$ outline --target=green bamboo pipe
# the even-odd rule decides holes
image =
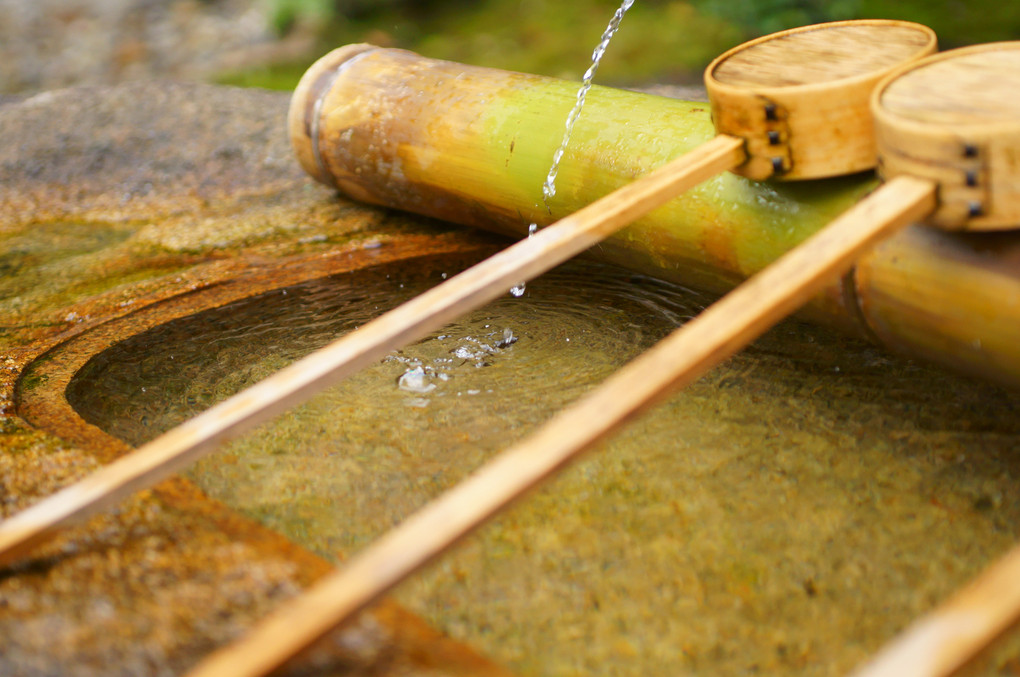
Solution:
[[[324,56],[303,76],[290,105],[289,130],[299,161],[313,177],[357,199],[516,236],[526,235],[529,223],[550,224],[715,136],[708,105],[604,87],[593,86],[560,165],[556,194],[546,205],[541,190],[554,153],[563,138],[565,120],[577,97],[577,83],[425,58],[403,50],[349,44]],[[1020,232],[964,235],[937,232],[915,225],[881,245],[848,275],[825,289],[801,315],[876,340],[897,352],[922,357],[1013,386],[1020,383]],[[590,252],[593,256],[683,284],[719,293],[726,292],[828,223],[878,184],[872,173],[799,183],[754,182],[727,172],[693,189],[611,237]]]

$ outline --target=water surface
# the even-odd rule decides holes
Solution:
[[[1020,512],[1020,396],[883,354],[871,346],[790,321],[629,429],[396,591],[399,599],[448,633],[468,641],[523,675],[739,674],[753,671],[825,675],[846,672],[911,619],[957,588],[1013,541]],[[209,493],[328,557],[356,551],[697,312],[706,299],[681,288],[602,265],[572,263],[529,284],[523,299],[507,296],[362,373],[197,464],[188,475]],[[436,283],[468,263],[458,259],[422,259],[298,285],[163,325],[124,342],[95,357],[70,384],[69,400],[87,420],[137,445]]]

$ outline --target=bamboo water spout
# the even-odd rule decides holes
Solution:
[[[338,49],[320,61],[295,95],[290,125],[301,162],[315,177],[359,199],[515,235],[525,235],[529,222],[548,223],[629,182],[632,178],[704,142],[715,133],[707,105],[596,86],[563,160],[557,195],[546,212],[539,192],[548,161],[559,141],[561,121],[573,102],[573,83],[426,59],[408,52],[356,45]],[[866,255],[846,277],[827,286],[806,308],[802,315],[872,338],[898,352],[922,357],[1014,386],[1020,385],[1020,345],[1013,332],[1020,315],[1020,234],[970,235],[910,227]],[[639,220],[592,251],[595,256],[694,286],[722,293],[757,272],[845,210],[876,185],[870,173],[802,183],[756,183],[731,174],[718,176]],[[316,115],[329,114],[312,130]],[[315,145],[303,141],[312,135],[321,141]]]

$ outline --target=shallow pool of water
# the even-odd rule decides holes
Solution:
[[[904,624],[958,587],[1011,543],[1020,514],[1020,396],[885,355],[871,346],[790,321],[662,406],[396,591],[400,600],[444,629],[525,675],[767,673],[839,674],[859,662]],[[197,464],[188,473],[205,491],[329,557],[356,551],[697,312],[707,299],[687,290],[599,264],[573,263],[528,284],[524,298],[506,297],[381,362]],[[68,388],[68,399],[85,419],[136,445],[306,354],[468,264],[461,259],[420,259],[307,283],[168,323],[119,344],[90,361]]]

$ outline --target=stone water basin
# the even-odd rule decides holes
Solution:
[[[1004,552],[1017,539],[1018,394],[879,352],[874,347],[798,322],[788,322],[633,426],[395,592],[398,599],[445,631],[521,674],[842,674]],[[115,88],[66,90],[0,106],[0,130],[18,143],[0,146],[0,318],[0,512],[9,515],[130,449],[80,415],[134,443],[357,324],[372,313],[501,245],[449,226],[351,203],[312,183],[290,158],[282,130],[288,96],[222,88],[145,83]],[[442,339],[425,341],[197,465],[187,475],[142,493],[0,574],[0,673],[26,675],[180,674],[420,504],[525,432],[708,301],[698,294],[627,273],[585,267],[530,285],[524,299],[505,298]],[[297,674],[506,674],[388,602],[329,639],[329,651],[295,667]],[[128,430],[105,398],[147,418],[144,429]],[[992,656],[991,672],[1016,672],[1016,645]],[[418,393],[397,387],[416,359],[424,365]],[[496,347],[508,327],[518,341]],[[371,285],[382,302],[364,305]]]
[[[250,90],[148,81],[115,87],[83,87],[0,101],[0,169],[0,518],[7,518],[131,450],[127,444],[84,422],[68,405],[63,390],[83,360],[126,337],[184,315],[300,281],[411,255],[474,251],[494,244],[448,227],[350,203],[315,187],[292,161],[283,129],[288,96]],[[194,484],[179,475],[137,494],[0,569],[0,674],[20,677],[58,675],[72,677],[184,674],[189,668],[330,570],[333,563],[202,493]],[[287,666],[282,674],[355,675],[507,675],[506,670],[434,629],[388,598]]]
[[[851,669],[905,624],[957,588],[1013,542],[1020,505],[1015,479],[1020,473],[1020,397],[997,388],[884,355],[875,348],[793,320],[643,419],[397,591],[396,598],[436,626],[523,675],[753,673],[833,674]],[[609,266],[574,262],[532,283],[521,300],[508,295],[338,386],[197,464],[187,474],[203,491],[329,559],[354,552],[529,431],[711,301],[698,293]],[[97,354],[70,380],[67,399],[83,419],[134,445],[143,442],[469,265],[471,256],[437,256],[402,261],[275,290],[159,325]]]

